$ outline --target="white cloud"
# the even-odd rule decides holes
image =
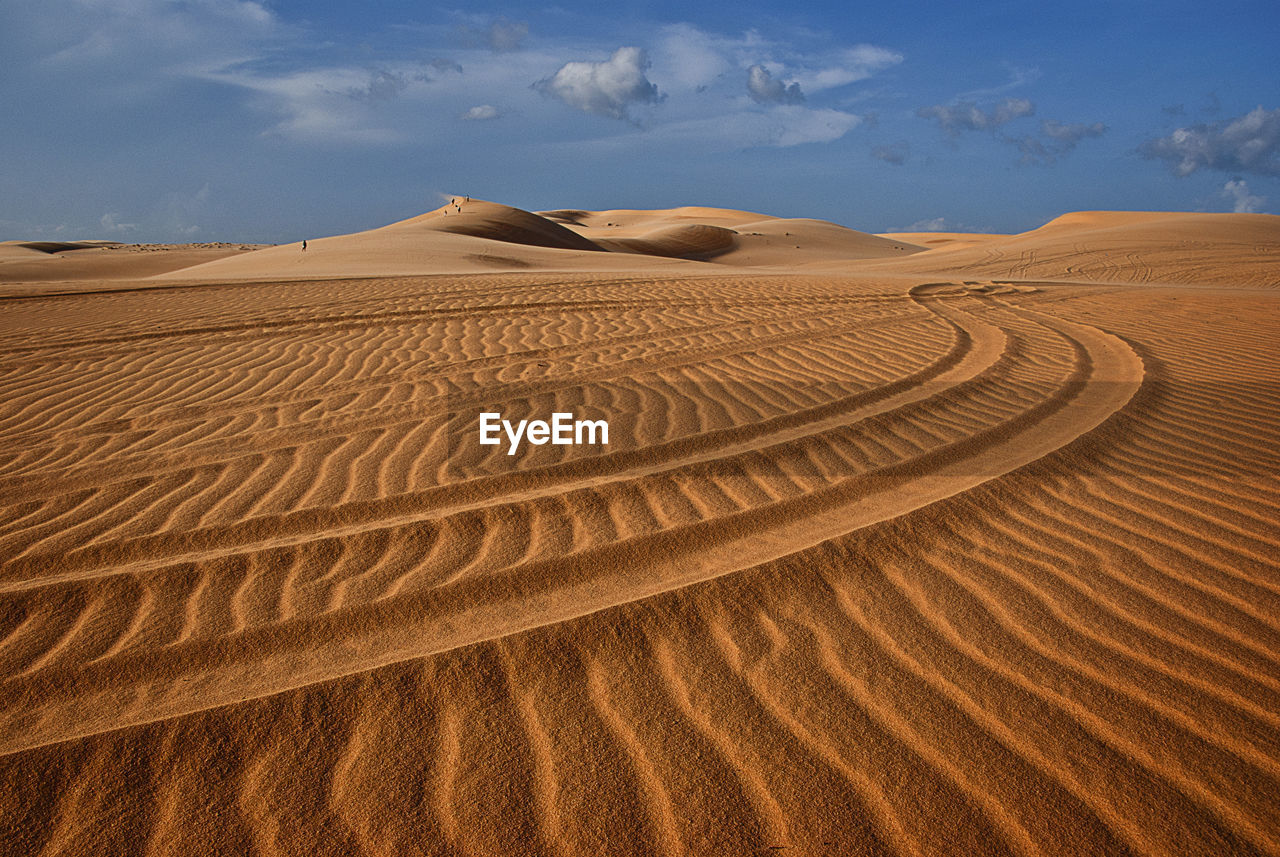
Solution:
[[[831,109],[808,109],[796,106],[784,106],[770,112],[771,131],[765,144],[784,147],[808,143],[831,142],[843,136],[859,124],[861,118],[855,115]]]
[[[1220,194],[1231,202],[1235,213],[1258,213],[1266,203],[1266,198],[1251,194],[1247,184],[1243,179],[1236,178],[1226,182]]]
[[[735,65],[730,58],[739,45],[737,41],[711,35],[688,24],[677,24],[663,27],[653,52],[654,68],[652,77],[664,90],[695,91],[705,87],[731,70]]]
[[[877,45],[859,44],[833,50],[800,50],[785,41],[766,38],[754,30],[735,36],[712,34],[687,24],[663,27],[653,53],[653,70],[650,78],[668,92],[702,91],[726,80],[740,94],[742,72],[754,76],[754,86],[749,86],[748,94],[760,103],[796,103],[796,91],[809,95],[869,78],[878,71],[904,61],[901,53]],[[767,89],[757,66],[775,82],[785,80],[783,92],[771,84]]]
[[[762,65],[756,64],[749,67],[746,84],[748,93],[753,101],[763,104],[799,104],[806,100],[799,84],[794,82],[787,84],[773,78],[769,71]]]
[[[956,231],[946,218],[941,216],[929,219],[922,219],[911,224],[900,231],[907,232],[939,232]]]
[[[533,85],[538,90],[555,97],[580,110],[619,119],[626,118],[629,105],[640,103],[652,103],[661,100],[657,88],[645,75],[650,63],[644,50],[637,47],[621,47],[616,50],[609,60],[601,62],[568,62],[551,77],[539,81]]]
[[[799,105],[779,105],[765,110],[745,110],[721,115],[670,122],[652,127],[639,134],[617,135],[583,144],[589,149],[615,150],[640,145],[651,151],[656,147],[671,146],[696,149],[707,152],[727,152],[760,147],[787,147],[811,143],[827,143],[842,137],[860,123],[860,116],[829,109],[814,109]]]
[[[497,108],[492,105],[486,104],[472,107],[462,114],[460,118],[470,121],[479,121],[490,120],[498,118],[500,114]]]
[[[137,230],[137,223],[123,223],[118,221],[119,214],[116,212],[109,212],[102,215],[99,222],[101,227],[105,233],[113,235],[120,235]]]
[[[797,72],[796,79],[807,92],[814,93],[870,78],[876,72],[900,63],[904,60],[903,54],[881,47],[868,44],[859,44],[840,52],[833,61],[816,69]]]
[[[1145,141],[1138,151],[1146,158],[1164,160],[1177,176],[1187,176],[1201,169],[1269,176],[1280,176],[1280,107],[1269,111],[1260,107],[1236,118],[1208,124],[1199,124],[1175,130],[1169,136]]]
[[[799,103],[801,96],[863,78],[902,59],[896,52],[870,45],[813,48],[814,34],[791,37],[747,31],[725,36],[685,24],[649,27],[632,46],[592,54],[601,42],[545,36],[530,44],[527,24],[484,16],[451,16],[442,21],[408,28],[415,41],[406,49],[401,36],[383,41],[372,31],[369,46],[320,41],[313,24],[292,26],[270,10],[279,7],[268,0],[51,0],[38,37],[12,30],[8,40],[24,44],[24,72],[96,109],[110,110],[112,98],[137,96],[158,134],[175,137],[174,162],[202,146],[182,127],[201,114],[219,118],[200,134],[219,135],[217,151],[312,157],[291,144],[353,149],[395,146],[431,157],[450,146],[461,119],[479,148],[474,157],[493,157],[500,147],[518,144],[591,145],[590,135],[617,132],[621,147],[680,140],[712,152],[821,143],[840,139],[863,120],[851,111]],[[137,213],[140,233],[162,229],[175,236],[214,226],[223,212],[195,211],[193,204],[154,190],[147,197],[98,199],[74,221],[97,228],[124,229],[118,210]],[[645,127],[584,121],[555,102],[586,112],[620,119],[643,118]],[[190,173],[170,164],[168,187],[184,187]],[[499,130],[518,122],[522,138],[514,144]],[[743,87],[754,69],[755,85],[758,102]],[[460,44],[459,29],[470,33],[471,47]],[[110,225],[97,221],[109,209]],[[641,108],[662,101],[660,110]]]
[[[660,28],[650,66],[640,61],[648,56],[637,48],[624,65],[617,53],[606,63],[569,63],[534,87],[586,112],[628,119],[628,108],[636,103],[662,100],[662,109],[647,116],[644,128],[581,144],[591,149],[621,150],[635,144],[696,146],[705,151],[731,151],[759,147],[782,147],[836,141],[864,120],[852,112],[809,104],[811,84],[817,92],[865,79],[881,69],[903,62],[902,54],[876,45],[860,44],[835,50],[815,51],[751,31],[735,36],[717,35],[685,23]],[[606,65],[621,66],[613,86],[602,86],[602,73]]]
[[[49,67],[95,67],[112,76],[127,74],[141,67],[166,73],[193,74],[221,68],[254,55],[253,43],[279,34],[281,27],[277,19],[263,4],[246,0],[194,0],[182,4],[160,0],[120,0],[111,3],[100,0],[62,0],[52,9],[46,8],[45,12],[59,15],[66,28],[62,47],[45,57]]]
[[[384,144],[403,139],[402,134],[377,121],[375,99],[352,96],[371,86],[368,72],[362,69],[340,68],[323,68],[270,75],[242,71],[209,73],[205,79],[238,87],[251,93],[256,106],[279,118],[267,133],[311,143]]]

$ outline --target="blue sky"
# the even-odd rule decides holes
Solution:
[[[0,106],[7,120],[0,138],[0,238],[106,238],[130,241],[284,241],[371,228],[437,207],[443,194],[463,193],[531,209],[708,205],[828,219],[859,229],[1026,230],[1070,209],[1140,209],[1280,212],[1280,3],[1258,2],[867,3],[689,2],[434,5],[426,2],[305,3],[288,0],[51,0],[0,5]]]

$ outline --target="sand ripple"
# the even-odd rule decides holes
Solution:
[[[1280,854],[1279,402],[1270,295],[1005,280],[712,273],[701,275],[490,274],[128,289],[11,300],[0,338],[0,840],[14,853],[758,853],[777,846],[815,854]],[[562,409],[611,419],[609,448],[526,447],[514,458],[472,442],[476,413],[491,408],[538,415]]]

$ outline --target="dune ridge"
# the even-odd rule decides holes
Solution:
[[[714,209],[522,212],[486,203],[334,239],[247,252],[151,280],[16,283],[0,326],[0,851],[18,854],[722,854],[726,853],[1280,855],[1280,409],[1273,217],[1077,212],[1027,234],[920,245],[812,221]],[[521,415],[566,411],[610,420],[609,447],[523,446],[516,456],[472,442],[481,409]],[[313,271],[377,263],[382,272],[341,278]]]

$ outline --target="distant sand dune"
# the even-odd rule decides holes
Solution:
[[[107,241],[31,241],[27,242],[0,242],[0,297],[25,291],[6,285],[16,283],[60,281],[75,289],[99,287],[102,280],[131,280],[174,271],[256,249],[258,245],[216,244],[158,245],[128,245]]]
[[[893,262],[894,271],[950,272],[955,276],[1004,277],[1023,279],[1045,278],[1095,282],[1212,284],[1271,288],[1280,286],[1280,217],[1272,215],[1164,213],[1134,212],[1078,212],[1059,217],[1039,229],[1008,237],[991,237],[976,243],[944,243],[926,256]]]
[[[526,212],[476,201],[368,232],[243,253],[149,281],[15,282],[0,317],[0,854],[333,854],[1280,854],[1280,338],[1275,337],[1277,217],[1090,213],[1065,216],[1029,234],[922,245],[818,222],[714,209]],[[525,416],[564,411],[610,419],[609,447],[523,446],[516,455],[474,442],[480,410]]]
[[[901,241],[893,241],[819,220],[767,218],[755,213],[692,207],[658,211],[603,211],[561,210],[537,214],[490,202],[458,198],[458,202],[419,216],[365,232],[310,240],[304,253],[300,243],[270,248],[242,257],[165,273],[165,279],[277,279],[346,276],[393,276],[531,269],[566,271],[654,271],[655,257],[714,262],[721,266],[793,267],[800,264],[836,260],[845,261],[910,254],[924,249]]]

